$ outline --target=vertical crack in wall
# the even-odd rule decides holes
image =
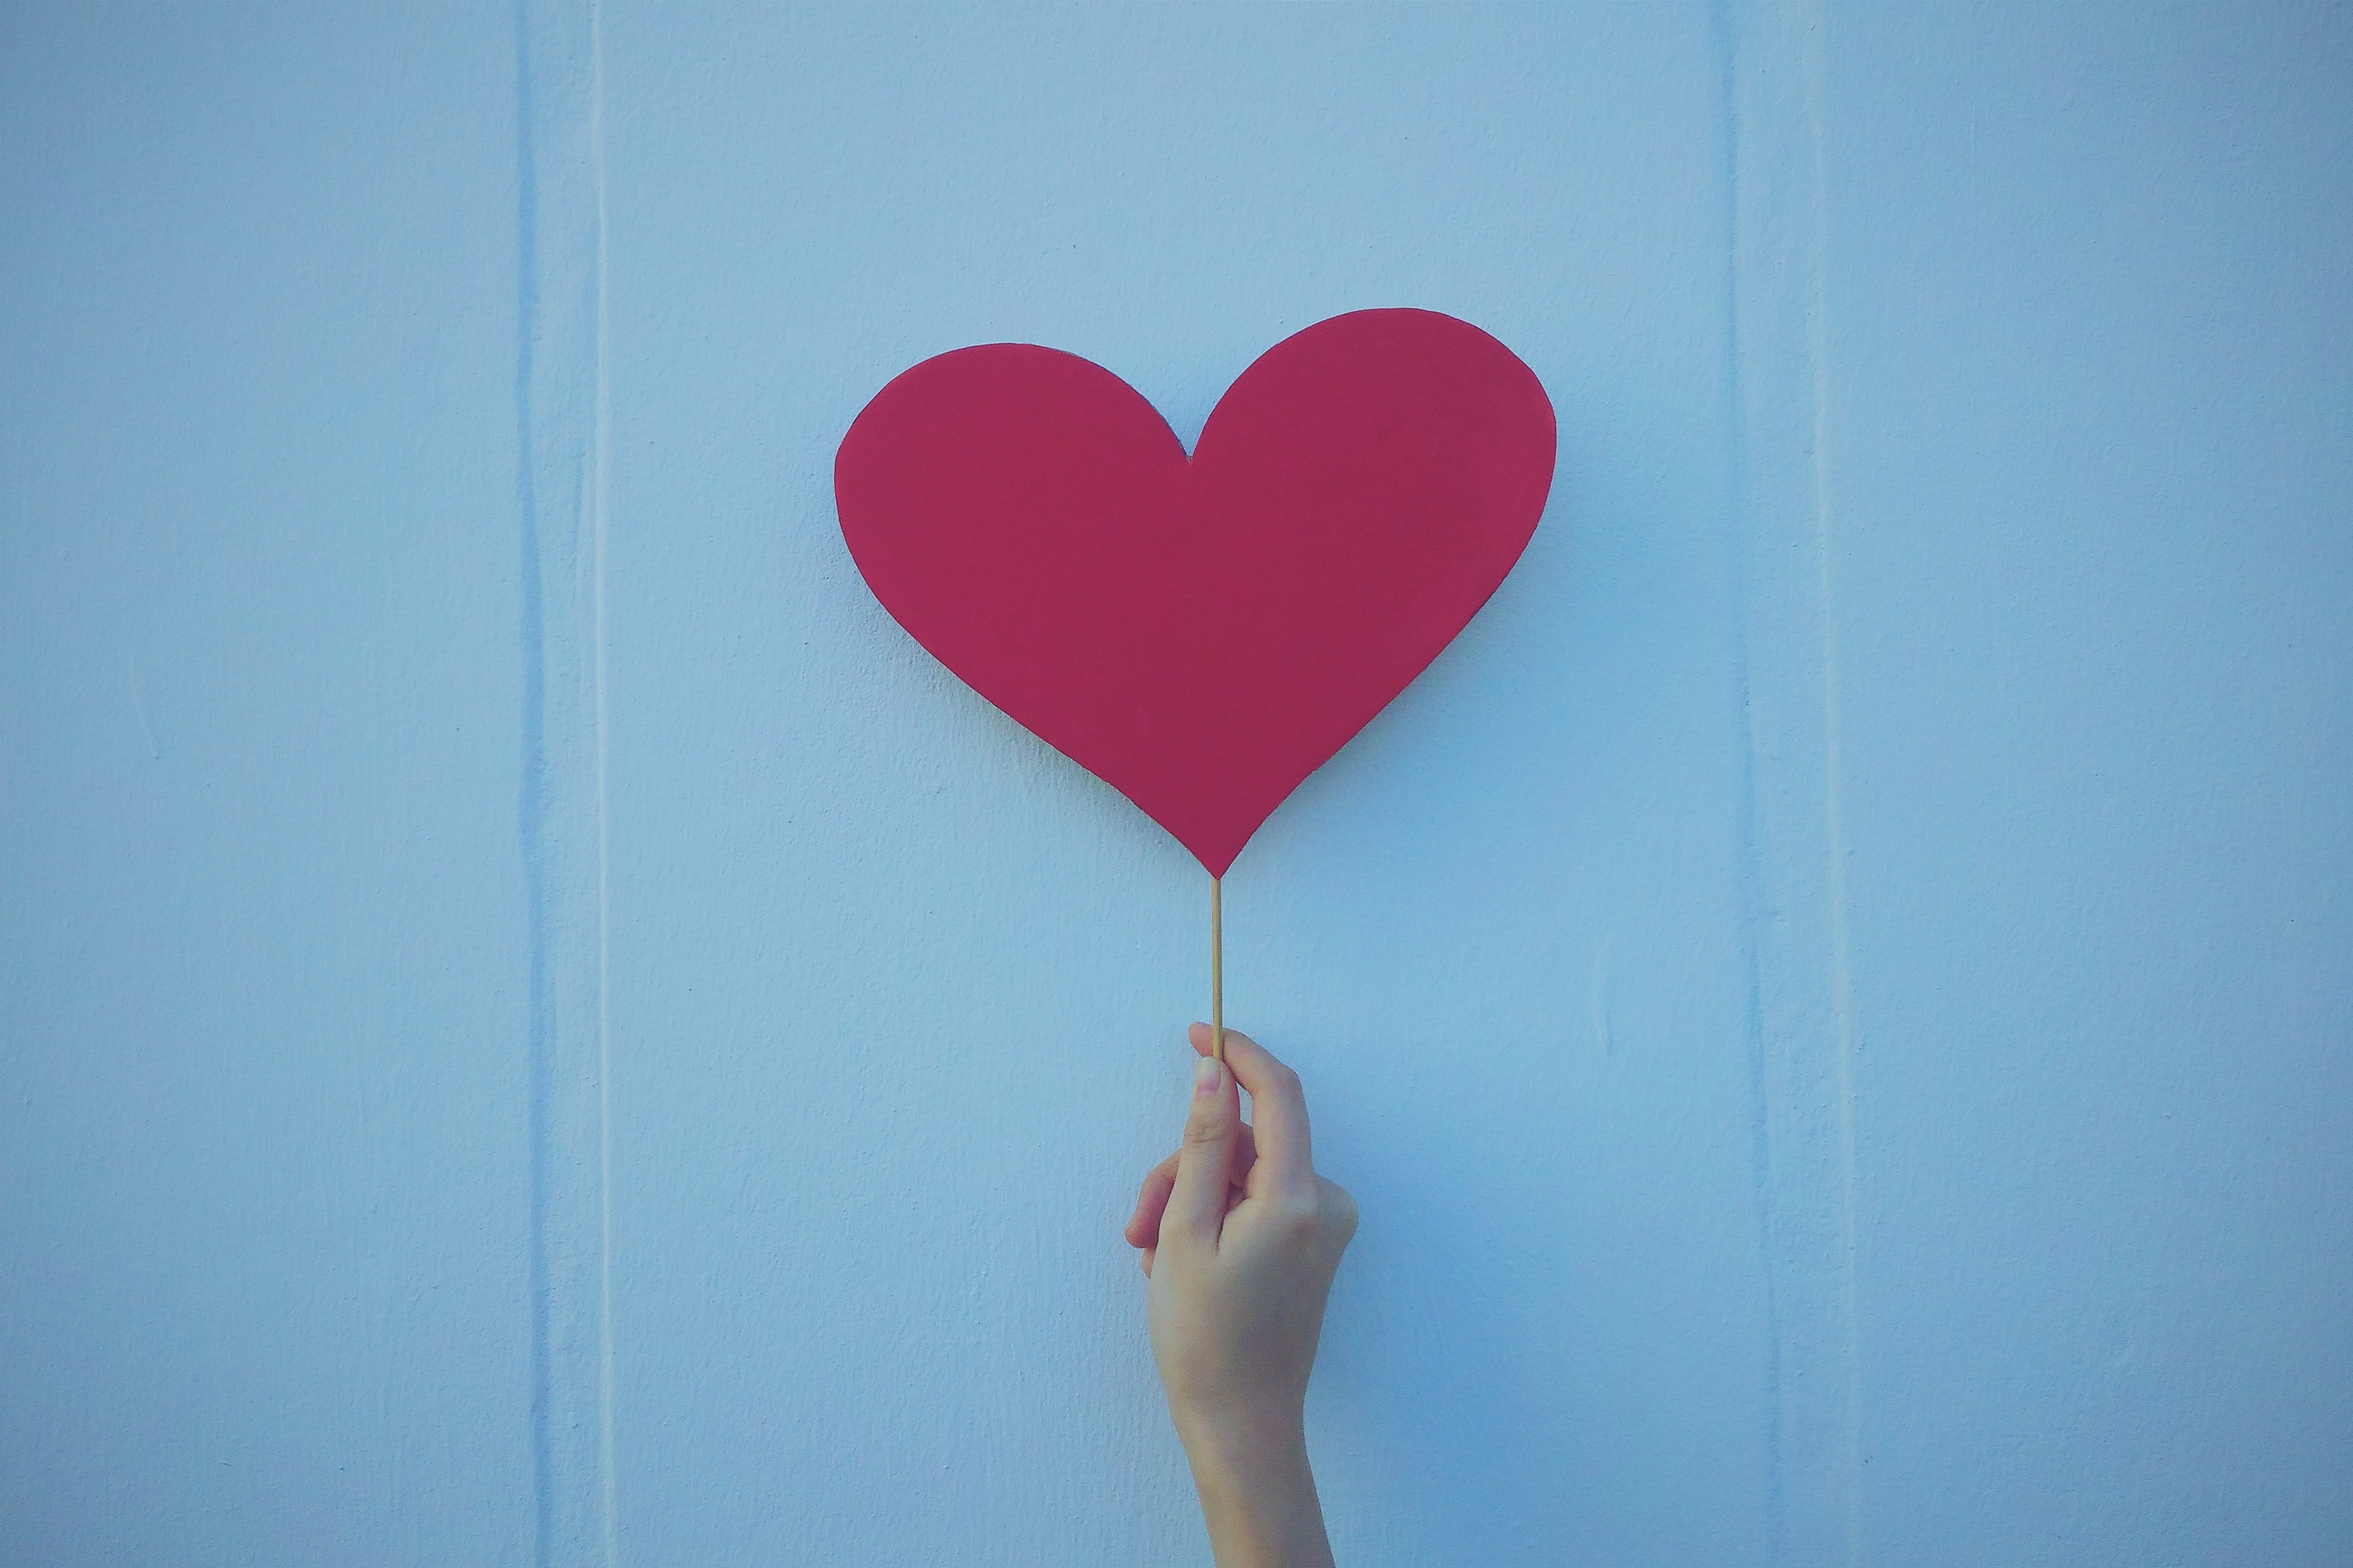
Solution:
[[[603,357],[604,249],[599,16],[594,0],[518,0],[519,299],[516,397],[522,580],[525,750],[519,826],[529,900],[532,1406],[537,1563],[544,1568],[605,1568],[616,1556],[612,1467],[603,585],[607,402]]]
[[[1731,393],[1738,573],[1745,616],[1741,692],[1748,747],[1743,889],[1750,938],[1750,1044],[1760,1232],[1769,1317],[1768,1542],[1773,1563],[1853,1563],[1861,1559],[1861,1392],[1855,1289],[1855,1162],[1837,715],[1837,664],[1830,577],[1820,91],[1821,10],[1818,0],[1734,0],[1718,13],[1725,51]]]

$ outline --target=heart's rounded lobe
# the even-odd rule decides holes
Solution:
[[[1543,511],[1554,468],[1556,426],[1535,374],[1486,332],[1435,311],[1379,309],[1335,317],[1281,342],[1250,365],[1218,403],[1190,460],[1164,419],[1122,379],[1079,357],[1029,344],[971,347],[923,362],[885,385],[851,425],[836,458],[837,503],[849,552],[878,599],[916,640],[996,706],[1121,791],[1220,877],[1264,818],[1428,666],[1488,599],[1523,552]]]

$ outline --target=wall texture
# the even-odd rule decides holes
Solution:
[[[1208,1556],[1145,1350],[1137,1272],[1115,1226],[1182,1114],[1185,1023],[1204,1006],[1204,879],[1157,829],[947,678],[865,595],[831,515],[831,449],[865,398],[913,360],[975,341],[1045,342],[1117,370],[1193,437],[1230,377],[1280,336],[1346,309],[1413,303],[1480,322],[1546,379],[1563,432],[1555,501],[1523,565],[1451,651],[1263,829],[1229,880],[1229,1015],[1303,1068],[1324,1163],[1366,1212],[1332,1306],[1310,1430],[1341,1561],[1366,1564],[2311,1563],[2353,1561],[2353,15],[2339,7],[819,9],[527,0],[498,7],[11,7],[0,42],[0,1560],[12,1563],[1182,1563]]]

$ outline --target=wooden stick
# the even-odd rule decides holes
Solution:
[[[1213,876],[1211,885],[1210,915],[1213,1050],[1214,1059],[1223,1064],[1225,1058],[1222,1007],[1221,879]]]

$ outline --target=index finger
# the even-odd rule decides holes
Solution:
[[[1314,1184],[1308,1117],[1298,1075],[1248,1037],[1229,1028],[1225,1031],[1226,1060],[1239,1083],[1250,1093],[1257,1156],[1279,1189],[1293,1192],[1310,1190]],[[1197,1053],[1206,1057],[1212,1053],[1211,1029],[1206,1024],[1194,1023],[1187,1035]]]

